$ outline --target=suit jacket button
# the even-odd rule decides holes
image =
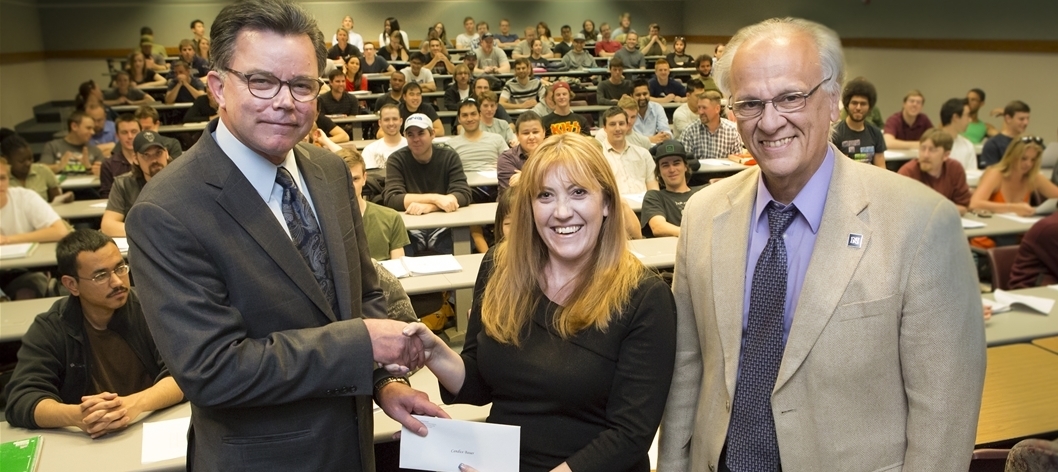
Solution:
[[[730,401],[727,401],[725,407],[727,411],[730,411],[731,406]]]
[[[716,470],[716,466],[712,464],[709,467],[709,468],[711,472],[715,472]]]

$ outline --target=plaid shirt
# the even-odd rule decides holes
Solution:
[[[711,159],[726,158],[730,155],[742,153],[743,143],[734,123],[721,117],[720,125],[715,133],[710,133],[707,128],[700,120],[687,128],[678,139],[686,148],[690,158],[701,159]]]

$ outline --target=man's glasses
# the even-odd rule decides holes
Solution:
[[[283,81],[269,73],[257,73],[247,74],[228,68],[223,68],[228,72],[234,74],[246,83],[249,91],[254,97],[262,99],[271,99],[277,96],[283,85],[287,85],[289,91],[293,99],[300,102],[308,102],[316,99],[323,82],[318,78],[299,77],[288,81]]]
[[[799,111],[806,106],[808,98],[812,95],[825,83],[830,80],[830,76],[806,93],[802,92],[793,92],[777,96],[770,100],[746,100],[734,102],[731,107],[735,116],[741,119],[750,119],[755,118],[763,113],[765,107],[769,102],[775,107],[776,111],[783,113],[787,113]]]
[[[126,263],[119,265],[112,270],[106,270],[97,273],[91,277],[85,277],[77,276],[78,279],[89,280],[98,285],[103,285],[110,281],[111,277],[114,275],[121,277],[128,275],[130,271],[130,266]]]

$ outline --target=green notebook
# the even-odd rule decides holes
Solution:
[[[39,435],[34,437],[8,442],[0,443],[0,469],[4,472],[31,472],[35,470],[39,461],[40,452],[42,447],[43,436]]]

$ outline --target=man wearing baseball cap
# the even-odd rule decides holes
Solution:
[[[581,33],[577,33],[573,38],[573,42],[572,49],[563,56],[562,63],[566,70],[577,70],[588,69],[596,67],[595,58],[589,53],[584,48],[586,40],[585,36]]]
[[[134,153],[131,160],[132,167],[130,172],[116,177],[110,191],[106,209],[103,215],[100,228],[103,233],[112,237],[126,237],[125,220],[127,214],[137,199],[144,186],[148,182],[166,167],[170,161],[169,154],[160,137],[156,132],[148,130],[137,134],[133,141],[133,147]]]
[[[459,156],[450,146],[433,144],[434,130],[432,120],[424,114],[415,113],[409,116],[404,123],[404,133],[408,146],[392,153],[386,164],[386,184],[383,194],[384,205],[411,215],[420,215],[438,211],[452,212],[470,203],[471,193]],[[450,233],[445,227],[433,230],[414,230],[409,232],[412,240],[412,249],[408,255],[427,249],[442,253],[452,254],[452,242]]]
[[[566,82],[558,81],[553,84],[552,90],[555,107],[553,111],[543,117],[542,123],[546,136],[564,133],[578,133],[590,137],[590,123],[586,118],[572,111],[570,104],[572,96],[571,88]]]
[[[644,195],[640,219],[644,237],[680,236],[680,227],[684,206],[691,196],[705,186],[688,187],[691,172],[686,151],[682,143],[673,139],[668,139],[654,147],[651,152],[656,163],[655,174],[660,185],[661,190],[650,190]]]
[[[486,32],[481,37],[480,48],[476,51],[477,62],[476,67],[471,69],[477,74],[489,74],[510,73],[510,64],[508,59],[506,53],[494,47],[495,41],[494,35],[490,32]],[[475,54],[475,51],[469,51],[468,54]]]

